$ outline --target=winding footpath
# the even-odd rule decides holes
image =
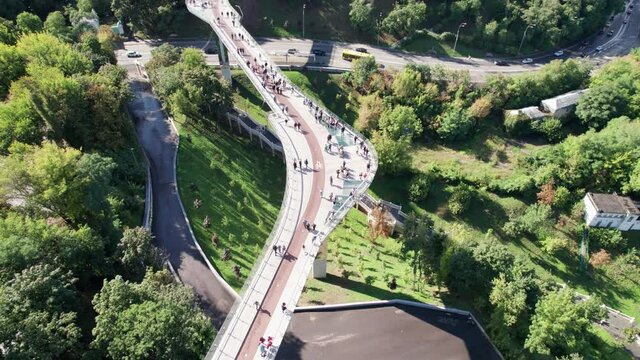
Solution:
[[[199,296],[204,309],[211,317],[216,328],[220,327],[237,296],[233,290],[215,271],[198,246],[185,213],[178,193],[175,168],[178,145],[178,134],[170,119],[166,115],[159,101],[151,91],[149,83],[137,75],[134,68],[129,67],[130,85],[135,97],[129,104],[129,108],[135,119],[138,138],[148,159],[150,170],[153,199],[151,230],[158,244],[168,254],[168,261],[174,273],[183,283],[192,287]]]

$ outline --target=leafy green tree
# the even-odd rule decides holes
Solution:
[[[15,25],[10,21],[0,17],[0,43],[10,45],[14,45],[16,41],[18,35],[18,31]]]
[[[421,121],[417,117],[414,111],[411,107],[400,105],[384,112],[380,118],[379,123],[379,128],[388,136],[393,140],[397,140],[402,137],[415,138],[420,136],[423,130]]]
[[[594,250],[601,249],[605,249],[611,251],[617,250],[620,251],[624,251],[627,247],[627,240],[622,234],[619,230],[615,229],[599,228],[594,228],[589,230],[589,247]]]
[[[532,123],[532,129],[540,133],[546,137],[548,141],[554,143],[560,141],[565,135],[562,130],[563,124],[561,120],[553,117],[549,117],[537,122]]]
[[[91,12],[91,11],[93,8],[93,1],[91,0],[77,0],[77,9],[83,12]]]
[[[74,50],[70,45],[63,42],[51,34],[41,33],[37,34],[30,34],[21,36],[17,44],[18,51],[22,56],[26,58],[29,65],[51,66],[60,69],[65,75],[69,76],[75,74],[84,74],[89,73],[92,69],[92,62],[81,53]]]
[[[367,95],[360,97],[360,109],[358,113],[358,117],[354,124],[355,129],[367,135],[378,129],[379,121],[384,109],[384,103],[377,93]]]
[[[162,259],[159,250],[152,244],[153,237],[149,230],[142,227],[137,227],[130,229],[126,229],[118,245],[118,259],[123,266],[127,274],[134,279],[142,279],[147,269],[160,270],[162,263]]]
[[[406,3],[396,3],[393,9],[382,22],[382,29],[388,33],[397,36],[404,36],[415,32],[418,28],[424,24],[426,17],[426,4],[420,1],[410,0]]]
[[[146,66],[147,70],[151,73],[156,69],[169,67],[176,64],[180,62],[181,56],[179,49],[169,44],[165,43],[151,51],[152,58]]]
[[[18,28],[21,33],[32,33],[39,32],[43,30],[43,23],[41,19],[36,15],[32,13],[27,12],[23,12],[18,15],[16,19],[16,23]]]
[[[49,33],[55,36],[61,40],[66,42],[70,41],[70,30],[66,23],[65,17],[61,11],[56,11],[49,14],[46,19],[44,23],[44,30]]]
[[[172,16],[174,2],[170,0],[113,0],[111,4],[111,9],[117,18],[121,19],[131,27],[134,31],[141,32],[145,34],[162,34],[168,32],[169,28],[168,24],[171,20]]]
[[[640,163],[638,163],[634,168],[631,174],[630,175],[629,180],[624,186],[624,191],[627,193],[633,193],[640,194]]]
[[[203,358],[214,336],[214,330],[210,322],[198,307],[195,295],[189,288],[175,284],[170,274],[166,271],[156,273],[148,272],[141,284],[125,282],[120,276],[110,281],[105,281],[102,289],[93,299],[94,308],[97,314],[95,327],[93,331],[94,338],[93,345],[113,359],[129,358],[134,359],[182,359]]]
[[[455,215],[459,215],[465,211],[469,206],[472,200],[476,196],[476,192],[474,188],[464,183],[462,183],[457,186],[451,188],[451,194],[448,205],[451,213]]]
[[[0,286],[0,342],[3,346],[3,358],[12,359],[46,359],[63,358],[78,346],[81,332],[77,324],[77,316],[74,310],[78,301],[73,285],[74,281],[71,274],[49,265],[36,265],[17,274],[14,279]]]
[[[432,181],[432,175],[429,173],[421,173],[414,176],[409,186],[409,199],[412,201],[417,202],[425,200],[428,196]]]
[[[17,144],[10,148],[11,153],[4,161],[3,166],[0,170],[1,191],[6,197],[24,199],[26,205],[37,211],[47,211],[54,216],[58,216],[75,225],[100,220],[108,209],[107,202],[107,195],[110,191],[109,184],[112,172],[115,166],[112,160],[96,154],[83,154],[74,148],[62,148],[48,142],[39,147]]]
[[[529,335],[525,342],[525,348],[533,353],[557,356],[583,351],[588,345],[589,332],[592,322],[603,318],[605,314],[604,310],[600,306],[598,299],[592,298],[583,302],[575,302],[573,290],[567,288],[560,291],[550,293],[545,296],[537,303],[530,327]]]
[[[382,132],[378,131],[373,134],[372,142],[377,153],[378,154],[379,168],[382,173],[389,174],[398,174],[410,168],[411,162],[411,157],[409,153],[409,150],[411,146],[411,140],[409,136],[404,136],[395,141]]]
[[[371,15],[373,10],[373,5],[367,0],[352,0],[350,7],[349,16],[352,26],[357,30],[363,32],[369,32],[373,30],[374,26]]]
[[[445,112],[441,114],[437,120],[438,125],[436,132],[441,139],[448,141],[458,140],[464,138],[474,126],[475,123],[467,110],[455,105],[451,105]]]
[[[0,99],[3,99],[7,94],[11,83],[23,75],[25,71],[25,60],[23,56],[19,54],[16,47],[0,43]]]
[[[411,254],[411,264],[414,276],[418,278],[426,277],[428,281],[434,280],[437,276],[440,265],[440,259],[444,252],[446,237],[443,233],[436,231],[433,227],[433,221],[426,215],[417,216],[412,212],[405,222],[405,228],[402,239],[402,245],[401,252],[404,254]]]
[[[623,89],[613,84],[608,84],[600,86],[591,87],[588,93],[584,94],[578,101],[576,108],[576,115],[581,121],[585,125],[591,128],[599,129],[605,126],[608,121],[625,113],[625,108],[628,102]]]
[[[363,89],[368,83],[371,77],[377,70],[377,65],[374,57],[367,56],[356,60],[353,62],[352,71],[348,73],[352,83],[357,89]]]
[[[392,89],[394,94],[398,99],[400,103],[409,104],[418,96],[421,90],[421,84],[422,82],[421,73],[409,67],[405,67],[402,71],[395,76],[392,85]]]

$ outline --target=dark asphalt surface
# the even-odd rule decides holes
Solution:
[[[501,360],[500,356],[475,322],[469,322],[467,316],[449,312],[405,305],[390,305],[370,308],[295,312],[282,344],[277,354],[277,359],[288,360],[362,359],[371,360],[405,359],[444,360]]]
[[[182,282],[192,287],[199,296],[204,309],[211,317],[216,328],[220,327],[235,300],[235,294],[231,293],[211,271],[202,255],[196,246],[180,204],[179,196],[176,189],[175,170],[174,166],[178,139],[159,102],[149,90],[149,84],[143,81],[132,79],[130,83],[135,97],[128,106],[135,118],[138,138],[146,153],[150,164],[153,191],[152,232],[158,245],[166,251],[169,260]]]

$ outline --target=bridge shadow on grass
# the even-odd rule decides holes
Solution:
[[[383,300],[400,299],[414,301],[421,301],[412,296],[401,293],[402,288],[398,287],[396,291],[381,288],[371,285],[349,279],[345,279],[344,277],[339,277],[328,273],[326,279],[317,279],[320,281],[352,291],[360,293],[371,297],[375,299]]]

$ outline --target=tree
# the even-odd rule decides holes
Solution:
[[[59,69],[67,76],[75,74],[85,74],[91,72],[92,68],[92,62],[81,53],[72,49],[71,45],[65,43],[51,34],[42,33],[30,34],[21,36],[17,44],[18,51],[27,61],[29,65],[51,66]]]
[[[415,32],[424,22],[426,18],[426,4],[423,2],[413,0],[409,0],[406,4],[396,3],[393,9],[382,22],[382,29],[388,33],[397,36],[404,36]]]
[[[390,139],[386,134],[378,131],[373,134],[372,142],[378,155],[379,169],[382,173],[391,174],[397,174],[408,169],[411,163],[411,157],[409,153],[409,150],[411,146],[411,140],[407,135],[397,140]]]
[[[356,30],[363,32],[369,32],[373,30],[374,26],[371,14],[373,9],[373,5],[367,0],[352,0],[350,7],[349,17],[352,25]]]
[[[159,251],[152,243],[153,237],[149,230],[142,227],[137,227],[130,229],[125,229],[123,236],[118,245],[118,257],[119,261],[123,266],[126,272],[133,279],[142,279],[147,269],[159,270],[162,264],[162,259]]]
[[[143,281],[138,284],[125,281],[119,276],[110,281],[105,281],[103,287],[93,300],[94,308],[97,314],[95,327],[93,331],[94,338],[93,345],[115,359],[127,358],[136,359],[184,359],[201,358],[206,354],[214,335],[214,330],[210,322],[197,305],[197,299],[191,289],[174,283],[170,274],[166,271],[156,273],[148,272]]]
[[[432,181],[433,180],[431,174],[427,173],[421,173],[414,176],[409,186],[409,199],[412,201],[417,202],[425,200],[428,196]]]
[[[414,277],[420,278],[424,276],[429,282],[437,276],[440,265],[440,261],[445,249],[446,236],[433,228],[433,221],[426,215],[417,216],[412,212],[405,221],[401,252],[404,254],[411,254],[411,264],[413,271]]]
[[[44,30],[55,36],[61,40],[66,42],[70,41],[70,32],[69,28],[66,23],[65,17],[61,11],[56,11],[49,14],[46,19],[44,23]]]
[[[355,129],[367,135],[372,133],[378,129],[379,120],[384,110],[384,106],[382,98],[379,97],[377,93],[366,95],[360,98],[360,110],[358,113],[358,117],[354,124]]]
[[[25,58],[17,51],[16,47],[0,43],[0,99],[3,99],[7,95],[11,83],[23,75],[25,71]]]
[[[449,208],[452,214],[459,215],[467,209],[471,201],[475,197],[476,193],[475,189],[464,183],[462,183],[457,186],[451,188],[451,195],[449,201]]]
[[[49,265],[36,265],[17,274],[13,280],[0,286],[0,342],[3,346],[3,357],[10,359],[44,359],[65,358],[65,354],[77,347],[81,332],[77,324],[75,308],[78,301],[73,285],[74,281],[71,274]]]
[[[589,244],[590,248],[595,249],[605,249],[610,251],[621,250],[625,250],[627,247],[627,241],[620,231],[616,229],[600,228],[593,228],[589,230]]]
[[[394,107],[393,109],[387,110],[381,115],[379,122],[379,128],[388,136],[393,140],[397,140],[402,137],[415,138],[421,135],[423,130],[421,121],[417,117],[414,111],[411,107],[399,105]]]
[[[18,31],[15,25],[10,21],[0,17],[0,43],[8,45],[14,45],[16,41],[18,35]],[[2,11],[0,8],[0,12]]]
[[[610,263],[611,262],[611,258],[610,254],[606,250],[602,249],[597,252],[593,254],[589,257],[589,262],[593,267],[597,268]]]
[[[422,82],[421,73],[409,67],[405,67],[402,71],[395,76],[392,85],[392,89],[395,96],[401,104],[411,104],[414,99],[419,95],[422,87],[421,84]]]
[[[76,149],[59,147],[51,143],[44,143],[42,147],[29,146],[22,144],[16,144],[10,148],[10,154],[5,160],[3,166],[0,170],[0,182],[2,194],[9,198],[18,199],[24,199],[25,205],[38,212],[48,212],[54,216],[58,216],[75,225],[89,223],[96,226],[108,210],[107,195],[110,191],[109,185],[115,165],[111,159],[95,154],[83,154]]]
[[[22,12],[17,16],[16,20],[16,24],[18,28],[21,33],[32,33],[39,32],[43,30],[43,23],[41,19],[37,15],[27,12]]]
[[[374,56],[366,56],[361,58],[357,59],[353,62],[352,70],[350,74],[350,78],[353,84],[356,88],[361,89],[369,82],[371,75],[377,71],[377,65]]]
[[[640,193],[640,163],[637,163],[629,177],[629,181],[624,185],[624,189],[625,193]]]
[[[600,308],[598,299],[594,297],[582,302],[575,302],[573,290],[566,288],[559,291],[552,291],[538,301],[529,331],[529,335],[525,342],[525,348],[534,353],[557,356],[578,352],[586,348],[588,341],[588,335],[592,322],[605,317],[604,309]]]
[[[77,9],[83,12],[91,12],[91,11],[93,8],[93,1],[91,0],[78,0],[77,3]]]
[[[475,100],[469,109],[469,115],[478,120],[481,120],[487,117],[491,113],[492,109],[492,101],[490,96],[486,95]]]
[[[115,16],[124,22],[129,24],[132,29],[147,34],[162,34],[169,31],[169,24],[171,20],[173,8],[173,2],[170,0],[113,0],[111,4],[111,8]]]
[[[474,122],[467,110],[455,105],[449,107],[446,111],[439,116],[437,120],[438,125],[436,132],[440,137],[442,139],[448,141],[458,140],[464,138],[473,127],[474,126]]]
[[[576,115],[585,126],[596,129],[604,128],[608,121],[621,115],[626,112],[627,99],[624,94],[624,90],[621,87],[614,84],[607,84],[599,86],[591,87],[588,92],[579,99],[576,108]]]
[[[146,67],[150,73],[157,69],[177,64],[180,61],[181,57],[179,49],[167,43],[166,43],[152,50],[151,54],[152,58],[149,62]]]
[[[553,184],[553,182],[549,182],[543,185],[542,184],[541,190],[537,195],[538,203],[547,205],[551,205],[554,203],[555,191]]]

